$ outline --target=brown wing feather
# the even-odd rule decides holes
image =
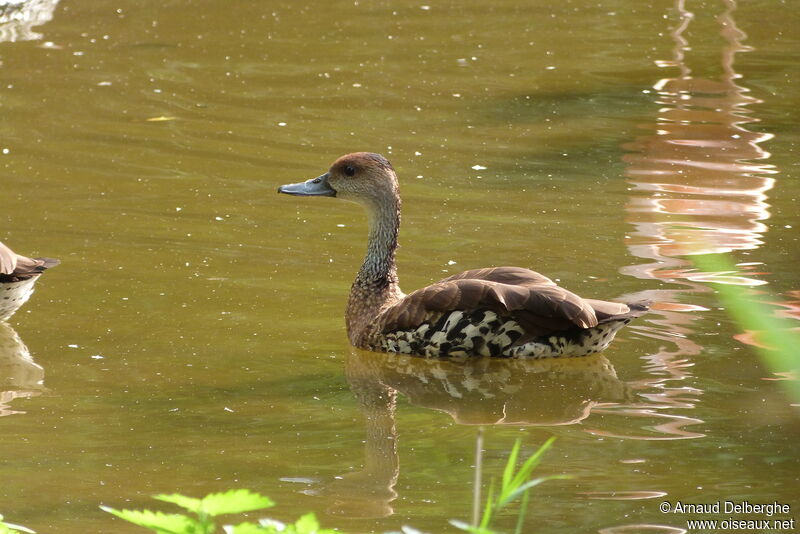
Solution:
[[[437,314],[458,310],[466,312],[481,309],[490,309],[499,315],[516,319],[528,334],[542,335],[572,327],[589,328],[598,324],[597,318],[591,305],[576,295],[554,284],[550,279],[526,269],[506,267],[468,271],[452,276],[432,285],[413,292],[383,313],[380,319],[383,333],[419,327],[433,312]]]
[[[9,247],[0,242],[0,274],[12,274],[16,268],[18,255],[12,251]]]
[[[616,302],[612,302],[593,299],[584,299],[594,309],[599,321],[600,320],[610,317],[628,313],[630,309],[627,304]]]
[[[553,281],[547,277],[531,270],[519,267],[507,266],[468,270],[448,277],[440,281],[440,283],[454,280],[465,279],[476,279],[497,282],[512,285],[524,286],[544,284],[551,285],[556,285]]]
[[[30,258],[17,254],[0,241],[0,275],[4,275],[27,276],[37,274],[60,263],[59,260],[48,258]]]

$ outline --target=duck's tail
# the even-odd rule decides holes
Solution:
[[[34,258],[38,262],[42,262],[34,268],[37,271],[43,271],[50,268],[54,267],[60,264],[60,260],[52,258]]]
[[[598,319],[598,324],[602,324],[611,322],[624,321],[625,323],[629,322],[633,319],[641,316],[648,312],[652,304],[652,300],[643,300],[627,303],[624,304],[628,307],[628,312],[618,313],[604,313],[595,306],[593,301],[588,299],[595,309]]]

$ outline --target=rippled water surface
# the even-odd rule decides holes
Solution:
[[[659,513],[661,501],[788,503],[799,520],[798,409],[781,385],[795,376],[766,369],[753,348],[764,341],[731,320],[716,299],[716,283],[743,285],[780,317],[800,320],[797,130],[800,13],[790,1],[720,1],[409,2],[335,1],[313,6],[295,2],[197,1],[31,1],[20,11],[0,11],[0,238],[21,253],[61,258],[62,264],[43,277],[33,298],[0,332],[0,513],[41,533],[140,532],[100,511],[97,506],[150,507],[153,493],[178,491],[192,495],[241,486],[264,492],[280,503],[272,515],[285,520],[315,510],[324,524],[355,532],[384,532],[407,524],[431,532],[452,532],[448,518],[470,518],[478,425],[484,425],[483,482],[499,475],[516,437],[528,455],[551,434],[559,437],[537,472],[575,476],[536,487],[526,532],[681,532],[689,515]],[[275,195],[277,185],[317,176],[339,155],[356,150],[382,152],[398,169],[405,203],[398,268],[406,292],[463,269],[506,264],[538,269],[579,294],[600,298],[652,298],[658,308],[626,329],[603,355],[572,361],[432,361],[369,354],[349,349],[342,320],[346,295],[365,248],[366,220],[357,206],[328,199],[299,199]],[[737,270],[704,274],[691,261],[696,252],[730,253]],[[501,528],[513,528],[514,511],[500,519]]]

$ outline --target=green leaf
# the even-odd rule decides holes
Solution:
[[[502,483],[501,488],[506,488],[512,479],[515,466],[516,466],[518,454],[521,446],[521,440],[519,437],[515,442],[506,464],[502,477]]]
[[[526,459],[519,471],[512,476],[509,476],[510,480],[506,483],[506,475],[504,472],[504,483],[499,494],[497,499],[496,508],[500,509],[521,494],[524,489],[520,489],[530,477],[532,472],[539,464],[543,455],[552,445],[556,438],[551,436],[543,445],[541,445],[533,455]],[[506,473],[511,465],[512,458],[514,461],[516,456],[512,450],[512,457],[510,457],[506,467]],[[517,448],[515,443],[515,449]]]
[[[250,491],[245,489],[233,490],[222,493],[213,493],[208,495],[202,499],[201,504],[202,510],[210,516],[248,512],[272,507],[276,503],[267,497]]]
[[[195,534],[201,532],[199,523],[193,519],[181,514],[165,514],[161,512],[154,512],[147,510],[117,510],[110,507],[100,506],[101,509],[116,516],[139,526],[153,530],[158,534]]]
[[[268,532],[282,532],[286,529],[286,525],[280,521],[268,518],[263,518],[259,520],[259,524],[263,527],[269,529]]]
[[[715,288],[726,311],[738,324],[741,328],[758,332],[760,337],[768,348],[754,347],[764,363],[772,373],[795,375],[800,372],[800,353],[797,349],[800,344],[800,334],[794,330],[796,323],[777,314],[773,306],[768,304],[768,292],[761,290],[757,293],[763,296],[757,300],[755,293],[749,288],[733,284],[717,283]],[[736,273],[738,269],[727,254],[709,254],[705,255],[692,255],[691,260],[698,268],[707,273],[713,272],[722,273]],[[800,381],[794,379],[778,381],[795,402],[800,402]]]
[[[493,503],[494,481],[492,480],[489,488],[486,503],[480,524],[480,528],[487,528],[491,521],[494,511],[493,507]]]
[[[531,488],[549,480],[566,479],[573,478],[568,475],[549,475],[551,476],[540,477],[529,481],[523,484],[519,487],[513,490],[507,495],[506,495],[502,501],[498,498],[496,505],[498,509],[503,507],[513,501],[522,494]]]
[[[4,515],[0,514],[0,534],[14,534],[18,532],[22,532],[32,534],[36,534],[35,531],[23,526],[10,523],[3,522],[3,516]]]
[[[202,500],[178,494],[160,494],[153,496],[153,498],[162,501],[175,504],[193,513],[199,513]]]
[[[269,498],[245,489],[209,494],[201,499],[192,498],[179,494],[160,494],[153,497],[156,499],[175,504],[187,510],[200,515],[216,516],[218,515],[240,513],[268,508],[274,506],[274,502]]]
[[[298,534],[315,534],[320,527],[319,523],[313,513],[309,513],[302,516],[295,522],[294,527],[297,533]]]
[[[527,510],[529,499],[530,493],[529,491],[525,491],[521,502],[516,523],[515,534],[522,534],[523,525]]]
[[[513,479],[511,483],[514,487],[518,487],[521,483],[529,478],[533,470],[540,462],[543,455],[552,445],[557,438],[553,436],[548,439],[545,443],[538,448],[536,452],[527,459],[522,466]]]
[[[283,534],[341,534],[340,532],[330,529],[321,529],[318,521],[313,513],[302,515],[294,524],[287,525],[285,531],[284,529]]]
[[[318,521],[313,513],[309,513],[302,516],[293,524],[284,525],[283,523],[270,519],[261,519],[260,523],[265,530],[260,531],[266,534],[278,533],[283,534],[343,534],[339,531],[331,529],[321,529]]]

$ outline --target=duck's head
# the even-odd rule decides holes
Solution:
[[[399,198],[397,177],[391,163],[384,157],[376,153],[358,152],[345,155],[337,159],[326,173],[304,182],[283,185],[278,188],[279,193],[302,196],[332,196],[359,203],[369,207],[385,205],[389,201],[393,203]]]

